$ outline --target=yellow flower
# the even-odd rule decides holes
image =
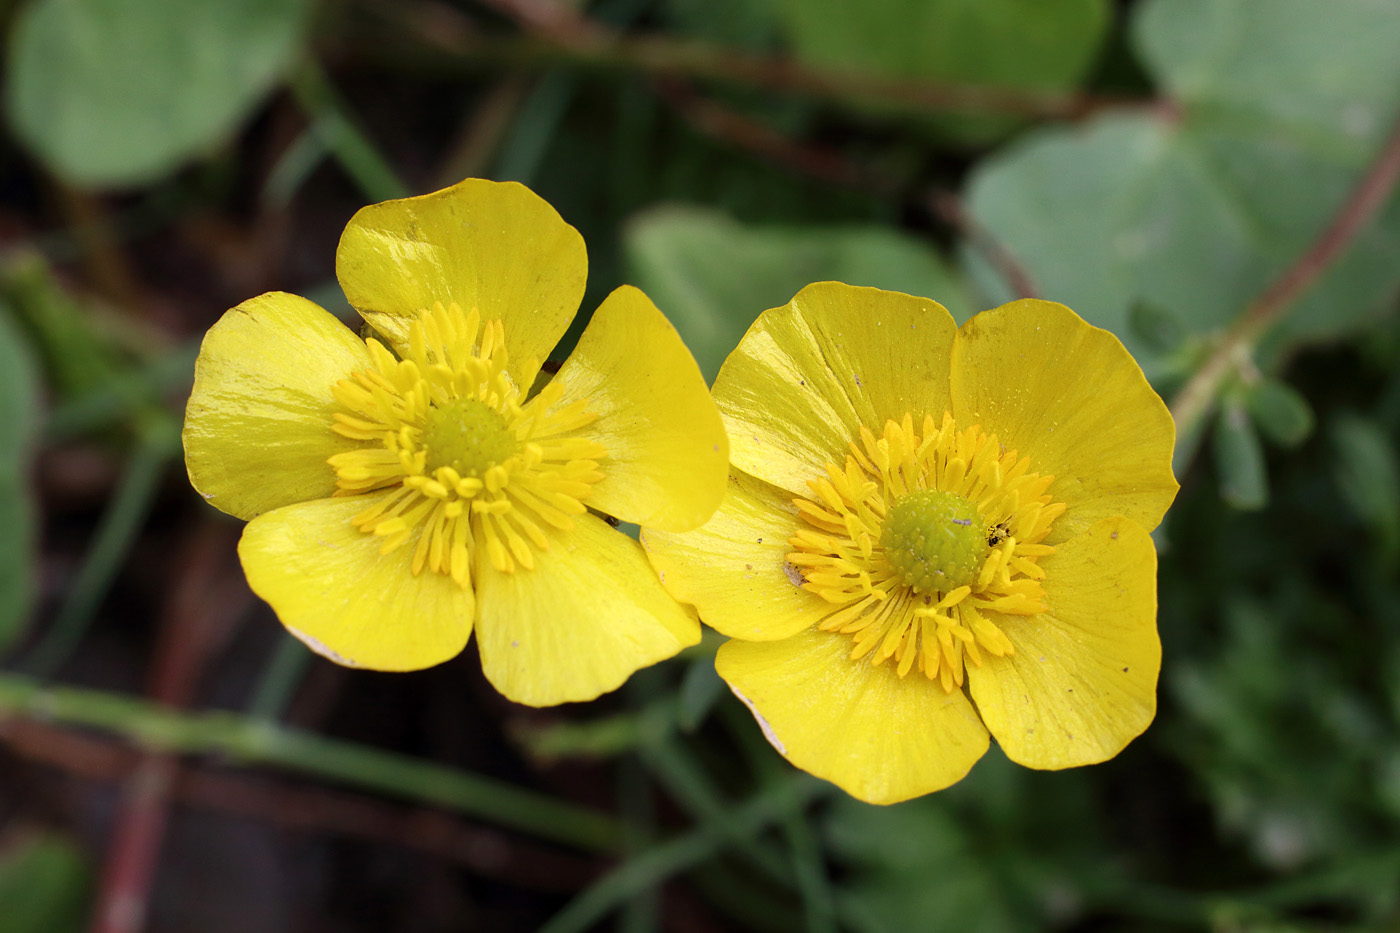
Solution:
[[[203,340],[183,439],[191,482],[215,507],[249,521],[238,549],[250,584],[294,635],[337,664],[385,670],[421,669],[458,655],[475,629],[485,674],[506,697],[532,706],[591,699],[618,686],[635,670],[673,655],[700,637],[695,615],[665,594],[639,545],[594,513],[677,533],[703,524],[723,497],[727,458],[726,435],[697,366],[670,324],[640,290],[622,286],[605,299],[559,372],[536,392],[542,361],[565,332],[583,295],[588,264],[582,239],[551,207],[522,185],[471,179],[433,194],[365,207],[348,223],[337,252],[337,275],[348,299],[374,333],[363,340],[311,301],[284,293],[266,293],[227,312]]]
[[[1010,758],[1033,768],[1061,768],[1107,760],[1145,729],[1153,717],[1161,648],[1156,631],[1155,551],[1149,536],[1178,490],[1169,467],[1175,431],[1169,414],[1119,340],[1058,304],[1023,300],[978,315],[958,330],[944,308],[924,298],[821,282],[760,317],[722,368],[713,391],[732,441],[729,493],[713,520],[695,532],[648,531],[643,541],[669,590],[730,639],[719,649],[717,670],[754,712],[768,738],[792,763],[872,803],[892,803],[946,787],[963,777],[995,737]]]

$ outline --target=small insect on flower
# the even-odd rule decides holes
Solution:
[[[958,329],[944,308],[926,299],[828,282],[807,287],[786,306],[762,314],[720,371],[713,390],[732,440],[729,493],[713,520],[689,533],[648,530],[643,541],[673,595],[696,606],[703,621],[730,637],[717,656],[717,669],[789,761],[872,803],[892,803],[948,786],[966,774],[994,736],[1011,759],[1034,768],[1061,768],[1101,761],[1119,751],[1153,719],[1161,648],[1156,633],[1155,552],[1148,531],[1157,525],[1178,489],[1169,467],[1175,433],[1169,413],[1120,342],[1056,303],[1024,300],[982,313]]]
[[[551,369],[541,364],[569,325],[584,291],[587,265],[582,238],[547,204],[522,185],[471,179],[433,194],[365,207],[349,222],[337,250],[337,278],[365,323],[359,335],[312,302],[286,293],[266,293],[227,312],[203,340],[183,437],[191,482],[215,507],[249,521],[238,550],[250,584],[295,636],[337,664],[412,671],[458,655],[475,630],[486,676],[507,697],[534,706],[589,699],[620,685],[634,670],[673,655],[700,637],[695,615],[666,594],[637,543],[608,525],[609,518],[676,532],[697,527],[711,515],[724,493],[727,439],[698,367],[671,326],[641,291],[623,286],[601,304],[566,363]]]

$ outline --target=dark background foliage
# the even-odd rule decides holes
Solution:
[[[31,0],[3,3],[5,127],[0,154],[0,931],[704,930],[1400,930],[1400,325],[1400,200],[1390,194],[1400,162],[1400,3],[1369,0],[600,0],[575,7],[539,0]],[[351,318],[332,273],[341,227],[363,203],[436,189],[469,174],[528,183],[586,236],[592,265],[585,313],[621,282],[642,286],[677,325],[710,377],[756,314],[825,277],[933,296],[961,319],[1021,293],[1063,301],[1129,345],[1178,418],[1180,498],[1158,533],[1163,670],[1156,723],[1112,762],[1071,772],[1033,773],[992,752],[949,791],[890,808],[866,807],[784,765],[712,672],[713,639],[596,703],[541,711],[511,706],[485,684],[473,654],[409,676],[347,671],[310,657],[246,589],[234,550],[240,526],[199,502],[180,469],[179,422],[199,337],[225,309],[266,289],[300,292]]]

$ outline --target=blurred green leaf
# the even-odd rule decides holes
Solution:
[[[1268,479],[1262,446],[1245,407],[1237,400],[1230,400],[1218,416],[1214,438],[1214,450],[1221,497],[1229,504],[1240,509],[1259,509],[1267,505],[1269,494]]]
[[[1133,34],[1150,70],[1172,95],[1177,112],[1108,113],[1083,126],[1045,128],[974,170],[967,195],[971,213],[1022,262],[1044,295],[1065,302],[1094,323],[1114,331],[1137,353],[1150,356],[1153,348],[1128,326],[1129,310],[1141,302],[1173,314],[1195,332],[1210,332],[1232,318],[1315,239],[1346,198],[1400,106],[1400,5],[1344,0],[1324,6],[1304,0],[1148,0],[1138,7]],[[1400,203],[1395,202],[1298,303],[1282,327],[1290,338],[1307,338],[1346,332],[1376,313],[1400,279],[1393,254],[1400,239]],[[983,263],[972,262],[973,273],[994,298],[1005,298],[1005,288]]]
[[[1400,465],[1394,445],[1384,431],[1372,421],[1360,416],[1343,414],[1334,418],[1330,432],[1334,451],[1333,474],[1344,499],[1361,521],[1375,531],[1386,554],[1393,560],[1400,552]]]
[[[83,929],[92,882],[90,869],[83,852],[75,844],[56,834],[11,833],[0,850],[0,929],[7,933],[74,933]]]
[[[1310,436],[1314,427],[1314,416],[1311,407],[1305,397],[1290,385],[1275,379],[1264,379],[1250,389],[1247,396],[1248,409],[1255,423],[1269,440],[1286,447],[1296,447]]]
[[[707,380],[713,380],[721,364],[761,311],[785,304],[799,289],[815,281],[838,280],[854,285],[879,287],[929,297],[945,305],[960,322],[971,314],[971,305],[959,280],[930,245],[883,227],[803,227],[747,226],[714,210],[670,205],[635,216],[625,232],[625,246],[632,278],[666,313],[696,357]]]
[[[1129,310],[1128,323],[1132,333],[1155,354],[1164,356],[1181,348],[1189,335],[1181,320],[1174,313],[1153,304],[1137,302]]]
[[[933,797],[884,808],[869,807],[843,797],[835,804],[827,825],[831,849],[836,855],[859,868],[838,895],[848,904],[847,910],[865,919],[864,928],[881,933],[908,930],[1008,933],[1036,928],[1015,898],[1009,896],[1003,880],[957,817]]]
[[[34,508],[29,469],[36,429],[39,388],[36,369],[26,345],[10,320],[8,309],[0,304],[0,408],[7,416],[0,418],[0,525],[5,531],[0,537],[0,653],[4,652],[22,635],[34,594],[35,558]]]
[[[682,731],[692,732],[704,722],[715,705],[726,693],[727,686],[716,672],[713,654],[693,660],[687,668],[679,690],[677,706],[677,724]]]
[[[277,82],[298,50],[310,5],[309,0],[33,0],[17,17],[13,27],[6,79],[7,109],[15,131],[53,171],[72,184],[85,187],[133,186],[151,182],[225,139]]]
[[[1110,21],[1110,5],[1102,0],[1060,0],[1051,4],[1038,0],[828,0],[819,4],[803,0],[782,0],[779,7],[798,58],[819,66],[873,74],[933,80],[957,84],[1033,90],[1064,90],[1074,87],[1093,64]],[[942,129],[957,138],[978,142],[998,135],[1016,123],[1008,118],[959,116],[936,121]]]

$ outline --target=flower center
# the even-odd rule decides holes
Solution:
[[[1007,616],[1031,616],[1044,612],[1043,570],[1037,562],[1055,549],[1041,543],[1066,507],[1045,494],[1054,477],[1029,471],[1029,458],[1019,458],[976,425],[959,430],[950,413],[939,423],[926,414],[918,432],[911,414],[898,423],[888,420],[880,437],[864,426],[843,467],[827,463],[826,478],[808,482],[814,497],[794,499],[802,522],[789,540],[788,563],[801,574],[801,587],[832,605],[817,627],[853,637],[852,659],[878,664],[893,658],[900,678],[916,666],[949,693],[963,685],[965,663],[981,666],[983,651],[998,658],[1014,654],[1014,646],[998,624]]]
[[[939,489],[923,489],[911,493],[896,502],[886,516],[880,538],[886,557],[899,573],[902,580],[915,593],[942,591],[946,592],[973,582],[988,552],[986,527],[974,504],[958,494]]]
[[[503,463],[521,447],[500,413],[477,398],[459,398],[441,406],[433,407],[426,415],[421,440],[426,452],[425,468],[431,473],[444,466],[450,467],[462,476],[481,477],[491,467]]]
[[[339,435],[363,442],[360,447],[328,458],[337,476],[337,496],[383,492],[352,520],[358,530],[383,538],[381,553],[387,554],[413,540],[412,573],[428,569],[451,576],[460,586],[469,587],[478,548],[499,572],[534,569],[534,554],[550,547],[546,529],[570,529],[594,483],[602,479],[598,461],[608,456],[605,447],[576,433],[596,419],[583,398],[563,403],[563,387],[552,382],[528,401],[523,396],[540,369],[532,360],[516,382],[509,373],[504,327],[500,321],[482,322],[476,309],[464,313],[456,303],[419,311],[399,358],[373,337],[366,340],[372,367],[337,383],[331,390],[339,406],[332,427]]]

